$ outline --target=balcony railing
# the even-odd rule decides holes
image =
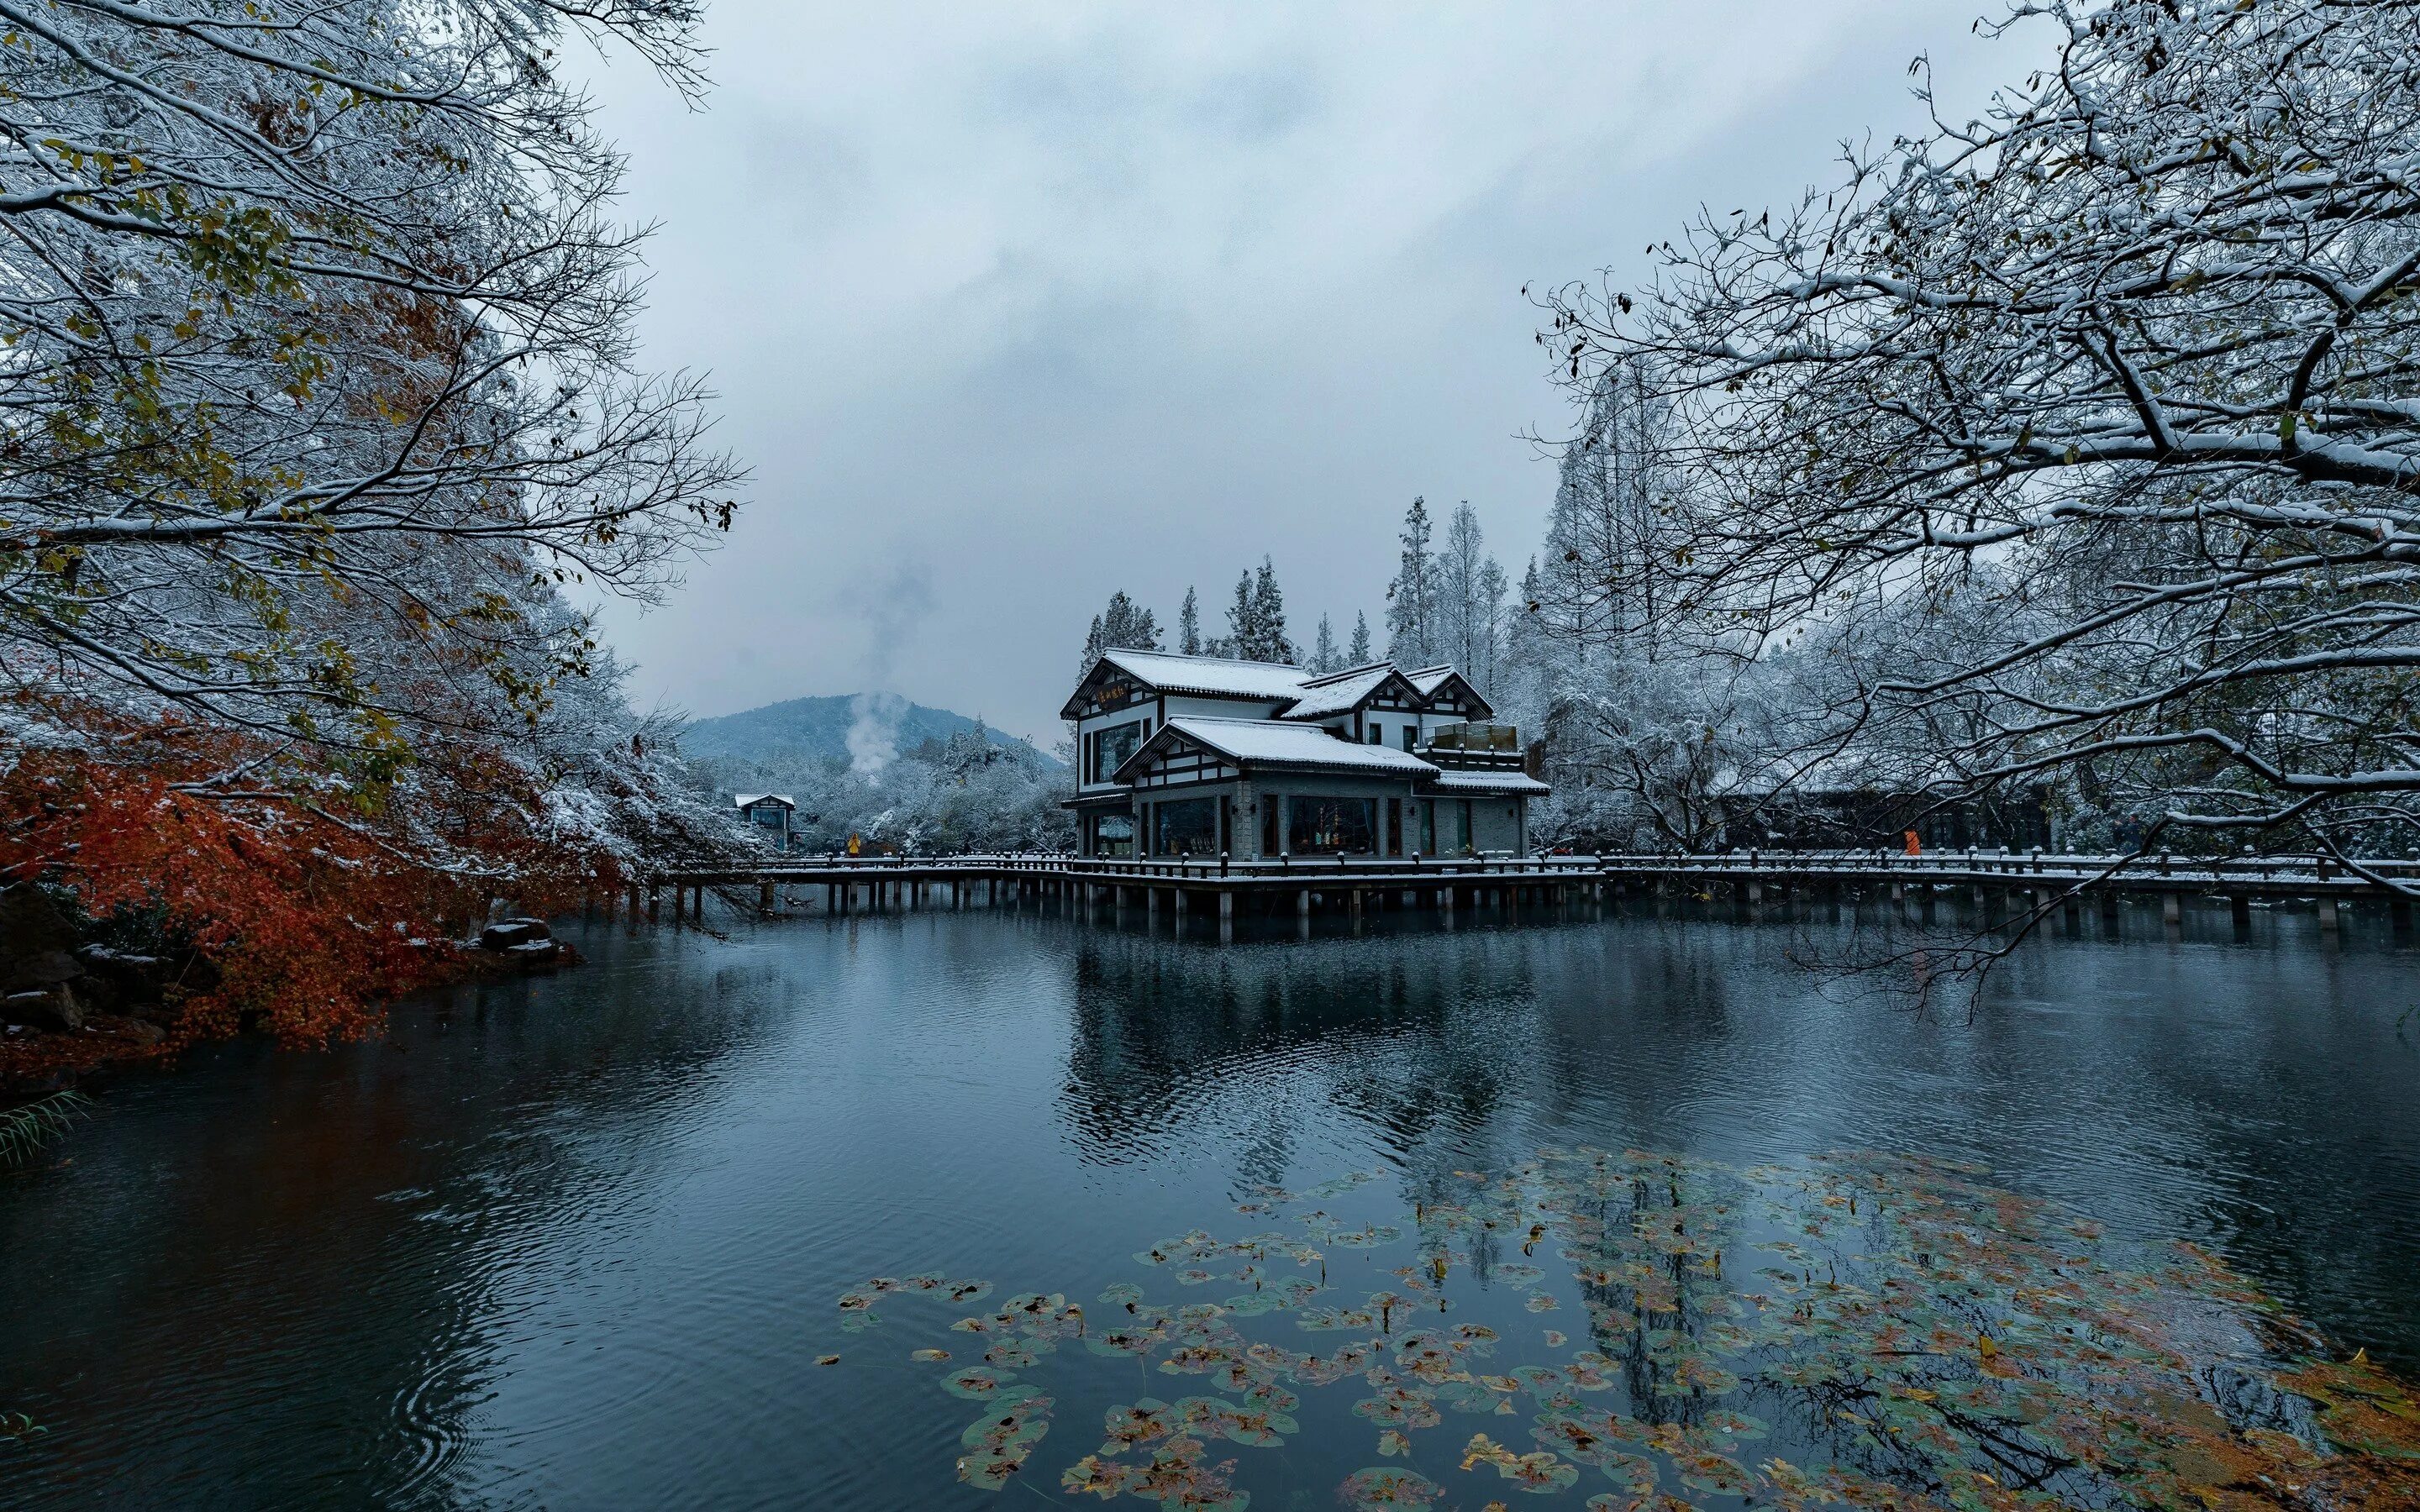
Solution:
[[[1479,753],[1520,753],[1521,748],[1517,727],[1510,724],[1487,722],[1466,722],[1441,727],[1430,733],[1424,743],[1433,749]]]

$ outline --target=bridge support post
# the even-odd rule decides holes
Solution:
[[[769,916],[775,912],[775,884],[769,880],[760,882],[758,902],[760,913]]]
[[[1159,889],[1155,887],[1145,886],[1144,890],[1146,897],[1146,907],[1147,924],[1155,933],[1157,927],[1159,913]]]
[[[1312,910],[1312,893],[1309,888],[1297,889],[1296,900],[1296,911],[1298,918],[1307,922],[1311,917]]]
[[[2317,901],[2319,927],[2323,933],[2334,934],[2339,930],[2338,900],[2332,895],[2323,894]]]
[[[2240,940],[2248,939],[2251,932],[2252,917],[2250,896],[2239,893],[2230,898],[2230,910],[2234,934]]]
[[[1455,887],[1450,884],[1437,889],[1437,903],[1444,925],[1449,929],[1453,928],[1455,912]]]
[[[2173,927],[2181,927],[2181,893],[2170,889],[2162,893],[2162,911],[2164,924]]]
[[[1357,933],[1363,924],[1365,904],[1365,889],[1357,887],[1349,890],[1348,905],[1351,923]]]

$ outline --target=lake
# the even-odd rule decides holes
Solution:
[[[1641,1475],[1699,1506],[1737,1505],[1733,1465],[1789,1505],[1791,1464],[1879,1476],[1927,1430],[1997,1442],[1940,1404],[2013,1389],[2010,1363],[2081,1369],[2056,1325],[1984,1296],[1972,1255],[1955,1297],[1921,1295],[1975,1233],[2087,1292],[2093,1334],[2189,1241],[2222,1284],[2184,1277],[2159,1337],[2241,1362],[2304,1319],[2313,1353],[2420,1366],[2420,955],[2361,930],[2323,946],[2306,916],[2263,914],[2253,942],[2164,937],[2156,914],[2018,949],[1974,1006],[1925,1013],[1792,964],[1807,941],[1798,926],[1649,917],[1212,944],[1086,926],[1028,909],[734,924],[731,936],[586,930],[587,967],[399,1008],[389,1040],[318,1055],[217,1045],[173,1072],[120,1076],[63,1144],[0,1180],[0,1402],[47,1431],[0,1443],[0,1507],[970,1507],[1089,1504],[1076,1479],[1126,1505],[1296,1507],[1629,1504]],[[1871,1343],[1870,1299],[1899,1297],[1933,1325],[1931,1384],[1824,1397],[1778,1358]],[[2315,1437],[2306,1418],[2263,1398],[2280,1455]],[[1922,1253],[1882,1279],[1842,1280],[1894,1244]],[[2182,1394],[2226,1398],[2236,1374],[2203,1371]]]

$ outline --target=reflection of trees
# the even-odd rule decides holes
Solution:
[[[659,1185],[678,1159],[662,1132],[716,1083],[711,1072],[749,1037],[752,1013],[694,990],[695,962],[675,960],[631,973],[610,969],[460,990],[431,1009],[399,1007],[387,1043],[305,1057],[240,1044],[212,1049],[173,1076],[127,1084],[77,1136],[70,1177],[8,1193],[0,1207],[0,1280],[9,1321],[0,1332],[0,1378],[28,1390],[27,1410],[56,1427],[41,1449],[47,1480],[125,1504],[290,1506],[352,1494],[379,1504],[444,1501],[507,1348],[493,1336],[498,1317],[520,1304],[502,1294],[549,1236],[608,1210],[615,1195]],[[347,1490],[331,1491],[330,1467],[367,1467]],[[619,944],[593,937],[582,946],[609,956]]]
[[[1245,1101],[1257,1150],[1244,1172],[1253,1180],[1280,1182],[1298,1128],[1342,1114],[1404,1152],[1453,1146],[1493,1127],[1511,1095],[1538,1087],[1537,983],[1522,951],[1476,939],[1466,949],[1427,949],[1396,943],[1373,949],[1345,945],[1204,950],[1145,940],[1094,936],[1074,950],[1075,1008],[1063,1114],[1088,1159],[1118,1164],[1150,1153],[1185,1122],[1221,1102]]]

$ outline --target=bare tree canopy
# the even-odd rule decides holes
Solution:
[[[1944,795],[2050,776],[2107,810],[2132,806],[2208,841],[2287,825],[2349,852],[2412,842],[2420,780],[2413,676],[2420,661],[2420,0],[2126,0],[2089,8],[2026,0],[1988,28],[2055,47],[2055,60],[1974,122],[1846,155],[1845,179],[1783,211],[1705,216],[1661,248],[1651,287],[1570,286],[1546,297],[1557,371],[1586,398],[1620,371],[1667,417],[1663,461],[1683,476],[1632,602],[1661,594],[1659,618],[1820,657],[1851,720],[1825,736],[1926,752],[1921,779]]]
[[[555,72],[555,47],[578,39],[632,47],[681,90],[697,86],[693,0],[333,0],[295,7],[219,0],[0,0],[0,671],[24,698],[109,702],[138,719],[167,713],[361,756],[402,751],[416,731],[477,730],[541,705],[558,675],[585,671],[594,643],[556,587],[576,580],[644,597],[729,520],[737,470],[700,443],[707,424],[698,383],[632,370],[638,233],[609,218],[622,163]]]

